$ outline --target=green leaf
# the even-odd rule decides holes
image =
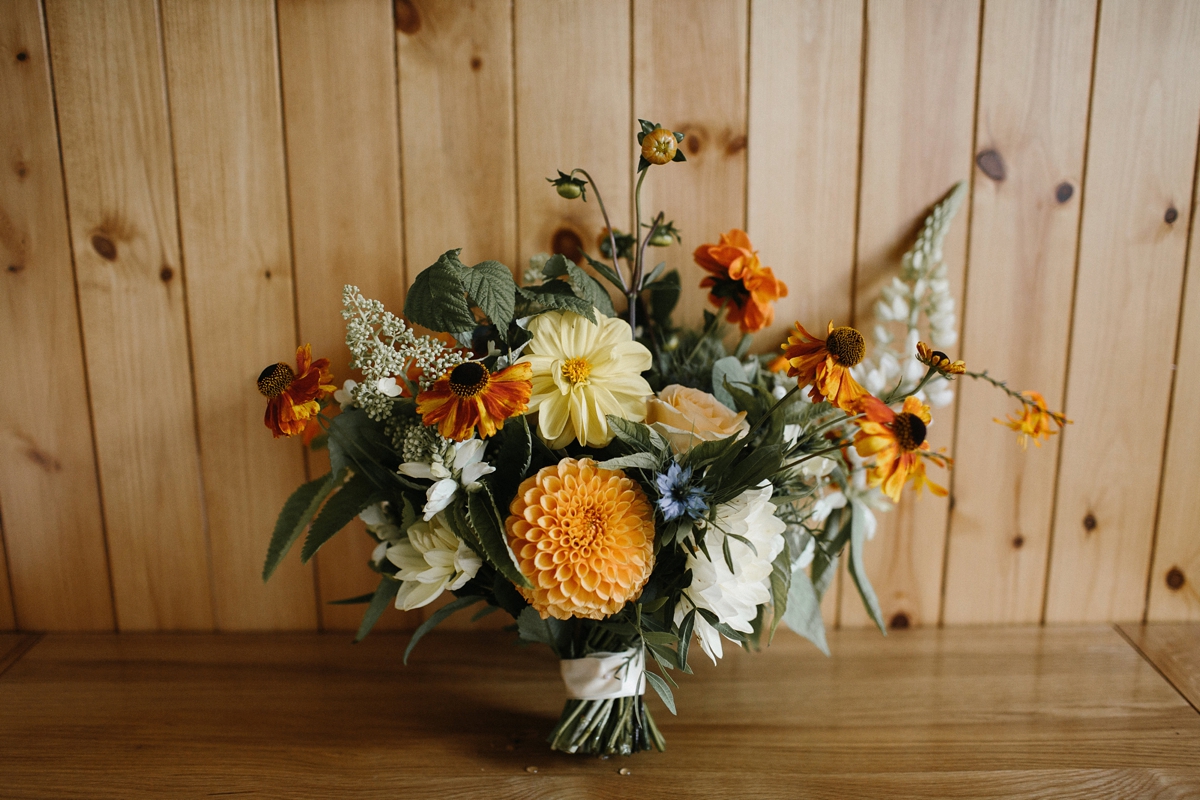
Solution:
[[[575,294],[588,301],[598,310],[607,316],[615,316],[615,312],[610,296],[601,284],[577,265],[560,254],[555,254],[546,263],[543,269],[543,275],[548,279],[566,276]]]
[[[371,598],[370,603],[365,612],[354,640],[356,643],[362,641],[372,629],[382,614],[390,604],[394,603],[399,587],[398,581],[385,576],[381,581]]]
[[[645,288],[649,293],[650,316],[660,328],[669,328],[672,313],[678,302],[682,290],[680,276],[678,270],[670,270],[661,279]]]
[[[483,596],[472,595],[459,598],[438,609],[424,622],[415,631],[404,653],[403,662],[406,666],[409,656],[419,641],[429,632],[444,620],[458,611],[484,600]]]
[[[718,479],[728,478],[720,484],[722,490],[714,493],[713,502],[719,503],[726,502],[739,494],[747,488],[755,487],[764,480],[768,479],[777,472],[782,461],[782,448],[776,445],[753,448],[748,456],[736,464],[733,470],[725,472],[718,470]]]
[[[302,562],[307,562],[331,538],[348,524],[362,511],[372,504],[382,499],[376,487],[365,475],[356,474],[347,481],[338,492],[331,497],[312,524],[301,551]]]
[[[499,465],[499,469],[485,477],[484,481],[490,484],[494,491],[494,496],[507,499],[513,497],[530,466],[532,454],[532,436],[525,416],[520,416],[514,419],[510,418],[491,440],[489,446],[488,463]]]
[[[726,387],[726,379],[731,383],[746,383],[746,373],[741,363],[736,357],[727,356],[718,360],[713,364],[711,376],[713,396],[729,409],[735,412],[739,410],[730,392]]]
[[[777,628],[786,613],[788,602],[788,597],[792,580],[791,557],[789,547],[785,538],[784,547],[773,562],[770,583],[773,613],[768,642],[772,641]]]
[[[530,606],[526,606],[520,613],[517,619],[518,633],[520,639],[529,642],[546,644],[561,658],[565,653],[565,646],[569,631],[565,623],[552,617],[543,619],[537,611]]]
[[[472,330],[476,327],[476,321],[465,298],[466,289],[461,278],[467,269],[458,260],[459,250],[450,250],[441,256],[436,263],[419,273],[407,293],[404,310],[405,316],[411,321],[435,331],[460,333]]]
[[[812,584],[819,600],[823,599],[825,593],[832,584],[837,572],[839,561],[839,556],[835,554],[833,557],[827,560],[827,566]],[[817,560],[814,558],[814,566]]]
[[[675,703],[671,689],[663,678],[647,669],[645,673],[648,682],[658,695],[666,707],[673,715],[677,715]]]
[[[610,428],[616,437],[637,452],[654,453],[651,435],[651,429],[646,425],[608,414],[607,419]]]
[[[648,643],[664,646],[671,646],[676,645],[678,641],[678,637],[673,633],[662,631],[643,631],[642,638]]]
[[[612,267],[605,263],[592,258],[585,253],[584,255],[589,265],[610,282],[612,285],[623,293],[625,291],[622,280],[618,274]]]
[[[866,539],[865,515],[867,510],[860,499],[852,499],[850,546],[850,555],[848,570],[858,590],[867,611],[886,637],[887,631],[876,595],[866,575],[863,557],[863,549]]]
[[[608,470],[629,469],[636,468],[657,471],[660,465],[657,457],[650,453],[643,452],[617,457],[601,462],[596,466]]]
[[[826,655],[830,655],[820,606],[820,600],[810,578],[801,570],[793,574],[787,596],[786,610],[782,617],[784,623],[792,630],[810,641]]]
[[[688,664],[688,659],[696,615],[696,609],[694,608],[687,613],[679,627],[679,639],[677,660],[684,672],[690,674],[691,670]]]
[[[329,494],[344,482],[347,471],[343,468],[300,486],[287,500],[277,519],[262,572],[264,582],[268,580],[294,544],[299,538]]]
[[[495,260],[488,260],[462,271],[462,281],[467,293],[475,304],[483,311],[505,339],[515,311],[515,298],[517,286],[508,267]]]
[[[663,261],[658,263],[648,275],[643,279],[642,288],[645,289],[655,282],[665,269],[666,265],[666,261]]]
[[[377,593],[373,592],[353,597],[330,601],[326,604],[333,605],[356,605],[369,603]]]
[[[470,523],[488,559],[497,570],[517,586],[528,588],[532,587],[527,578],[518,569],[507,543],[500,514],[497,510],[489,489],[485,483],[482,489],[467,494],[467,504]]]
[[[595,309],[592,303],[574,294],[569,284],[562,281],[554,280],[540,286],[528,286],[519,288],[518,293],[527,300],[538,303],[548,310],[571,311],[585,317],[592,322],[596,324]]]

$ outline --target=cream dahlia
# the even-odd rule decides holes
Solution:
[[[506,528],[508,542],[522,572],[532,584],[532,589],[517,588],[539,614],[565,620],[575,616],[600,620],[619,611],[627,601],[638,598],[653,569],[654,512],[640,486],[619,470],[600,469],[593,460],[566,458],[523,481],[512,502]]]
[[[409,527],[406,538],[389,547],[386,552],[387,560],[400,569],[395,575],[401,582],[395,604],[398,609],[411,610],[425,606],[438,597],[443,591],[459,589],[475,576],[482,565],[482,559],[455,535],[440,514],[427,521],[418,521]]]
[[[633,339],[629,324],[621,319],[597,315],[597,324],[574,312],[548,312],[536,316],[528,326],[533,337],[521,362],[531,364],[533,389],[528,408],[539,413],[538,431],[551,448],[562,448],[575,439],[587,446],[606,446],[614,438],[607,421],[608,415],[641,422],[646,416],[646,399],[653,392],[641,373],[651,368],[652,358],[648,349]]]
[[[710,611],[721,622],[740,632],[749,633],[759,605],[770,601],[770,578],[773,561],[783,549],[786,524],[774,515],[774,506],[770,501],[773,489],[767,486],[748,490],[732,500],[717,507],[715,521],[707,526],[704,535],[706,550],[713,556],[710,560],[699,548],[687,558],[687,569],[692,571],[692,583],[683,593],[686,601],[676,605],[675,622],[679,625],[693,606]],[[721,636],[715,628],[699,614],[695,617],[694,630],[705,652],[714,662],[723,655]],[[726,533],[742,537],[753,544],[753,549],[737,538],[730,535],[728,545],[735,570],[730,571],[724,557]]]

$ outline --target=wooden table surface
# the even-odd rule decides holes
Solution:
[[[1200,798],[1200,714],[1183,695],[1200,668],[1200,626],[930,629],[894,632],[844,631],[831,634],[832,659],[784,631],[768,651],[752,655],[730,648],[718,669],[701,662],[677,692],[678,718],[651,700],[668,752],[605,760],[551,753],[544,741],[564,701],[554,658],[541,647],[513,647],[511,634],[434,633],[420,644],[407,668],[400,663],[407,637],[382,634],[352,646],[345,635],[0,635],[0,738],[0,796],[71,798],[207,797],[220,796],[366,798],[802,797],[823,798]]]

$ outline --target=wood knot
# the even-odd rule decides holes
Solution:
[[[19,180],[24,180],[28,174],[28,169],[27,164],[21,161],[18,161],[13,164],[13,169]]]
[[[578,233],[570,228],[564,227],[555,231],[551,240],[551,253],[560,254],[577,263],[583,262],[583,248],[582,241]]]
[[[163,265],[159,274],[160,279],[165,283],[169,283],[172,279],[174,275],[174,270],[168,265]]]
[[[1006,179],[1006,170],[1004,161],[1000,153],[994,149],[987,149],[979,153],[976,159],[976,163],[983,173],[996,182],[1000,182]]]
[[[1168,224],[1172,224],[1178,220],[1178,211],[1172,204],[1166,211],[1164,215],[1164,221]]]
[[[705,147],[709,138],[706,130],[698,126],[685,125],[680,128],[679,132],[684,134],[684,139],[679,146],[685,151],[687,156],[693,157],[699,154]]]
[[[1074,189],[1070,182],[1064,181],[1057,186],[1055,192],[1055,198],[1058,203],[1062,204],[1067,202],[1073,197]]]
[[[29,60],[29,53],[25,50],[20,50],[16,55],[16,60],[19,62],[25,62]]]
[[[747,148],[747,137],[743,133],[730,138],[725,147],[725,152],[727,156],[734,156]]]
[[[60,461],[50,454],[43,451],[34,445],[30,443],[25,452],[26,457],[36,465],[48,473],[59,472],[63,469]]]
[[[22,264],[11,264],[7,266],[6,271],[10,273],[17,273],[22,272],[26,267]]]
[[[117,249],[115,244],[112,240],[105,236],[100,234],[94,234],[91,238],[91,244],[96,253],[106,260],[113,261],[117,259]]]
[[[911,623],[910,619],[906,613],[902,612],[898,612],[892,616],[889,622],[888,627],[892,629],[906,629],[910,627]]]
[[[1170,590],[1177,591],[1183,587],[1186,582],[1185,574],[1177,567],[1173,567],[1166,573],[1166,584]]]
[[[470,67],[472,71],[478,71],[482,69],[483,63],[482,59],[478,56],[473,56],[470,60]]]
[[[272,273],[270,269],[268,269],[264,271],[264,275],[265,279],[269,281],[272,277]]]
[[[1012,544],[1015,549],[1020,549],[1025,545],[1025,540],[1023,536],[1017,535],[1012,539]]]
[[[394,0],[394,18],[396,30],[409,35],[417,33],[421,26],[420,14],[411,0]]]
[[[1093,513],[1088,512],[1083,520],[1083,526],[1089,533],[1096,529],[1098,523]]]

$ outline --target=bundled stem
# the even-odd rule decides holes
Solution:
[[[654,749],[661,751],[665,750],[665,740],[655,723],[644,701],[644,695],[602,700],[571,699],[567,700],[558,724],[548,738],[551,748],[562,752],[595,755],[630,755],[636,752]]]

